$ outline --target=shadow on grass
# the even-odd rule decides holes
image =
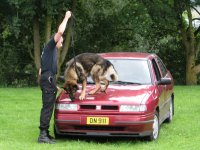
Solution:
[[[143,138],[129,137],[112,137],[96,136],[73,136],[69,135],[71,136],[67,135],[69,136],[64,136],[61,138],[55,140],[60,141],[72,141],[70,142],[75,141],[73,142],[79,141],[91,143],[91,142],[96,143],[102,143],[100,144],[109,143],[124,142],[136,142],[147,141]]]

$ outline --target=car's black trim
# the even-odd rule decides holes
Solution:
[[[119,124],[144,124],[153,123],[154,120],[149,120],[147,121],[117,121],[114,123]]]
[[[80,124],[80,120],[61,120],[55,119],[55,122],[66,122],[64,123],[71,122],[69,123],[73,122],[77,122],[75,123],[79,122]]]
[[[131,133],[121,132],[114,132],[116,133],[112,132],[83,132],[77,131],[73,132],[73,131],[71,132],[59,131],[56,125],[57,124],[54,124],[55,127],[55,131],[53,131],[60,135],[65,135],[80,136],[109,136],[124,137],[142,137],[151,135],[152,131],[148,131],[140,132],[136,133],[138,132]]]
[[[134,133],[119,133],[115,132],[117,133],[102,132],[66,132],[58,131],[60,132],[55,131],[59,134],[61,135],[65,135],[80,136],[104,136],[108,137],[110,136],[114,137],[112,136],[121,137],[142,137],[149,136],[152,132],[153,131],[149,131]]]

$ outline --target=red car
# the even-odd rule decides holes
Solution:
[[[54,129],[55,137],[58,138],[64,135],[73,135],[96,136],[110,136],[145,137],[149,140],[154,140],[158,139],[160,126],[164,122],[171,122],[174,114],[174,90],[173,92],[174,82],[172,76],[158,56],[154,54],[131,52],[114,52],[112,53],[106,53],[98,54],[106,59],[110,60],[113,64],[118,73],[119,79],[117,82],[111,82],[106,91],[97,93],[94,95],[87,95],[85,100],[79,100],[80,90],[77,94],[77,98],[72,102],[67,94],[63,90],[58,97],[56,103],[54,119]],[[92,80],[88,80],[87,89],[89,92],[94,86]]]

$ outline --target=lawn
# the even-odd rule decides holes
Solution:
[[[38,144],[37,140],[39,132],[38,125],[39,127],[39,117],[41,105],[41,92],[38,87],[34,88],[0,88],[0,150],[9,150],[13,149],[18,150],[44,150],[48,149],[49,150],[53,149],[60,150],[103,150],[149,150],[195,150],[199,149],[200,145],[200,86],[175,86],[175,114],[173,122],[170,124],[163,124],[161,127],[159,140],[152,142],[143,141],[133,138],[92,138],[80,137],[66,138],[61,140],[57,140],[55,145],[42,144]],[[50,131],[53,133],[53,119],[52,119]]]

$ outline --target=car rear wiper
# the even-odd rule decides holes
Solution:
[[[125,84],[125,85],[129,84],[133,84],[142,85],[142,83],[134,82],[122,81],[116,81],[111,83],[120,84]]]

